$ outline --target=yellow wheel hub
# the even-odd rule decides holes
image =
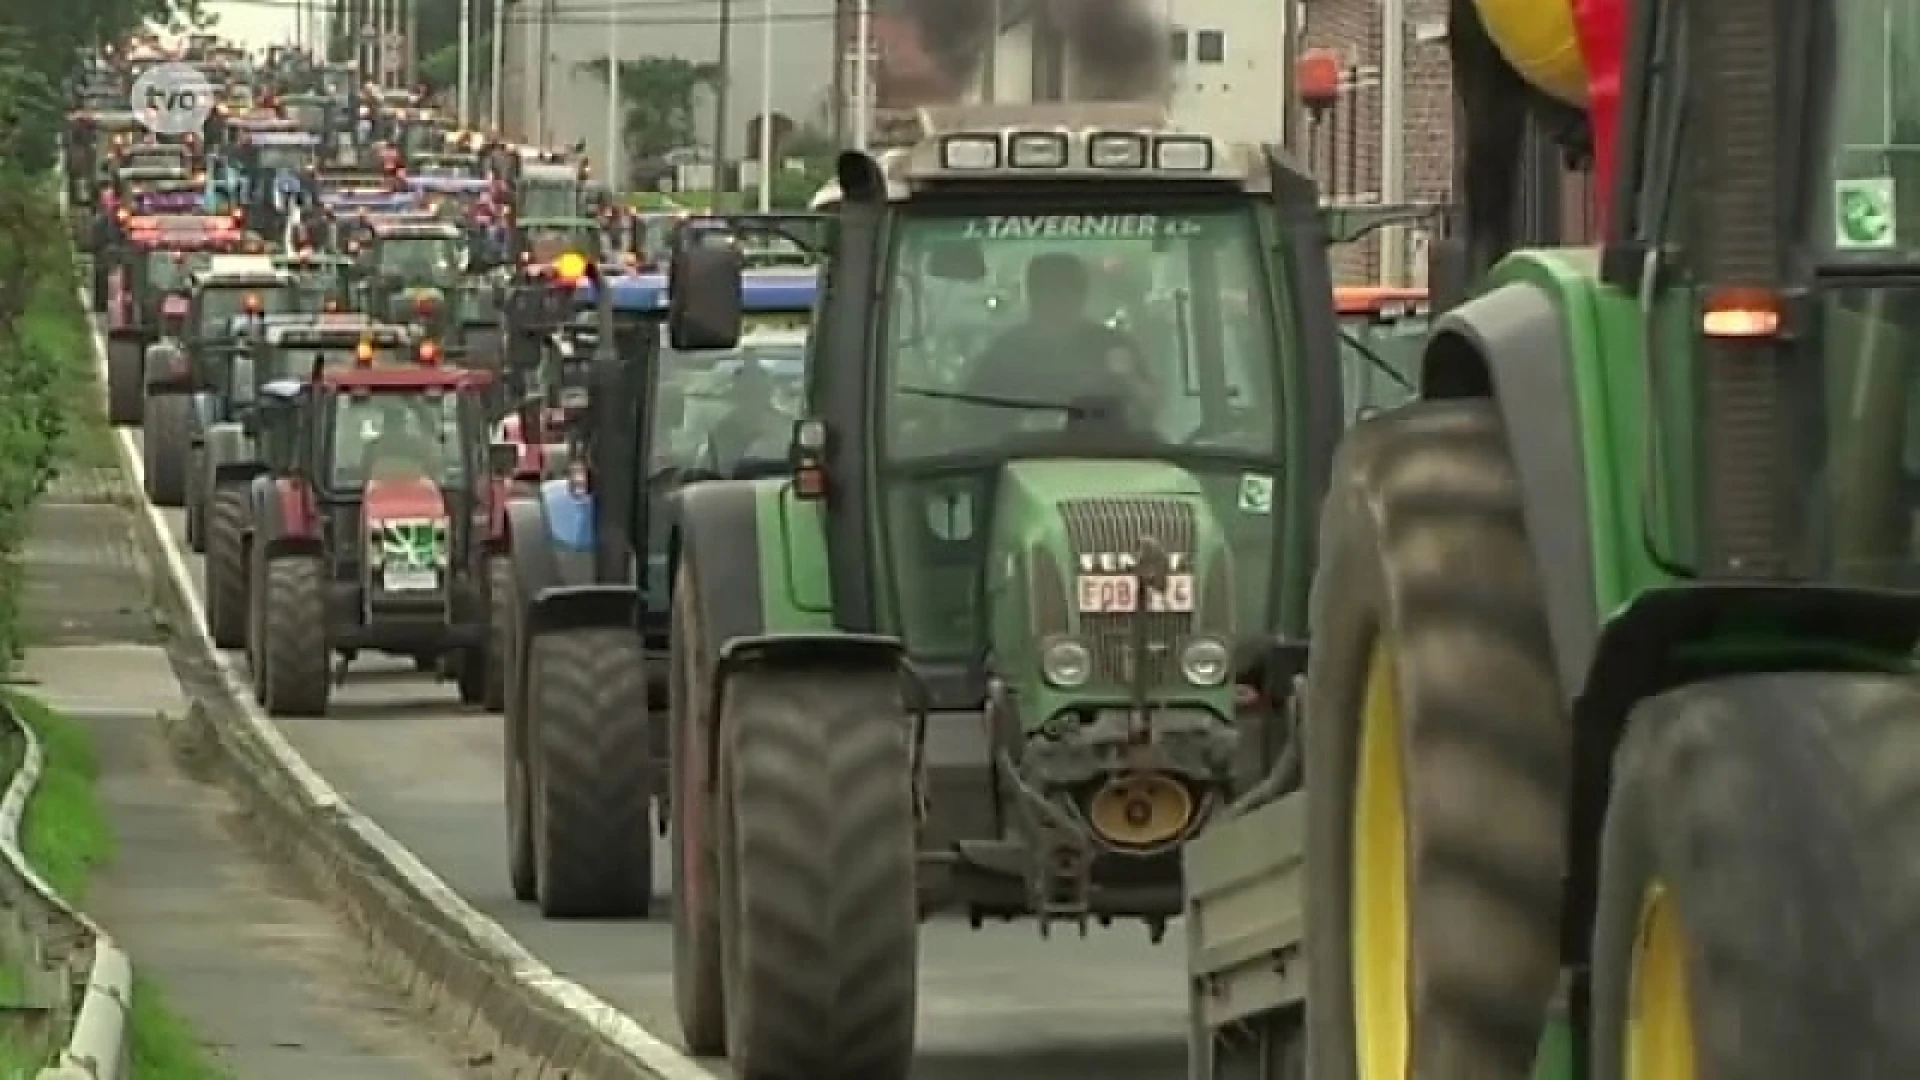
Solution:
[[[1693,1080],[1697,1076],[1691,1006],[1686,973],[1686,940],[1675,905],[1662,885],[1650,885],[1642,902],[1639,933],[1634,947],[1629,983],[1628,1023],[1625,1033],[1626,1080]]]
[[[1117,847],[1148,848],[1172,842],[1186,830],[1193,816],[1193,800],[1184,783],[1158,773],[1136,773],[1113,778],[1093,794],[1088,803],[1088,822],[1098,836]]]
[[[1406,792],[1399,690],[1392,651],[1384,641],[1373,649],[1365,686],[1356,781],[1351,874],[1352,939],[1350,947],[1359,1073],[1360,1080],[1403,1080],[1408,1065],[1410,1040],[1408,1007],[1409,937]]]

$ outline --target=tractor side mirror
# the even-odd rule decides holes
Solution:
[[[736,248],[688,244],[674,251],[669,277],[668,331],[671,346],[678,351],[736,348],[742,332],[742,292],[743,256]]]
[[[487,463],[489,472],[493,477],[506,479],[512,478],[517,468],[520,456],[520,449],[516,444],[505,442],[494,442],[489,445]]]

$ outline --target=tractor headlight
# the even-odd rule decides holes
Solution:
[[[1043,676],[1048,683],[1058,689],[1074,689],[1085,685],[1091,679],[1093,663],[1091,653],[1085,645],[1071,638],[1055,638],[1043,643],[1041,651],[1041,667]]]
[[[1189,642],[1181,653],[1181,672],[1190,684],[1202,687],[1216,687],[1224,684],[1231,675],[1232,660],[1230,651],[1224,643],[1212,638],[1200,638]]]

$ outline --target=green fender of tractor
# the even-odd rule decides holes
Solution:
[[[833,623],[822,503],[797,499],[786,477],[745,480],[716,480],[690,485],[675,496],[678,505],[670,558],[675,569],[685,559],[693,582],[704,655],[716,657],[713,717],[718,718],[729,675],[750,668],[826,667],[838,670],[906,669],[904,645],[896,636],[842,632]]]
[[[1597,250],[1516,252],[1497,267],[1481,293],[1437,318],[1421,366],[1423,398],[1491,397],[1497,402],[1523,493],[1528,536],[1543,575],[1544,604],[1561,688],[1585,727],[1614,730],[1634,701],[1681,681],[1754,666],[1751,647],[1724,647],[1732,639],[1771,639],[1782,648],[1856,654],[1850,662],[1904,652],[1909,599],[1856,588],[1764,582],[1703,585],[1674,578],[1649,554],[1649,533],[1685,551],[1687,521],[1668,521],[1646,484],[1648,404],[1644,352],[1650,335],[1683,364],[1693,307],[1683,301],[1656,315],[1652,336],[1636,299],[1601,283]],[[1692,490],[1690,478],[1666,479],[1683,499]],[[1675,423],[1668,444],[1691,437]]]

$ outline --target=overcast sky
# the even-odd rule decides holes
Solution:
[[[288,44],[294,39],[298,11],[293,0],[208,0],[206,10],[218,15],[219,20],[213,32],[255,51],[271,45]]]

